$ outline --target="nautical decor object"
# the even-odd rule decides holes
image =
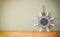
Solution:
[[[55,26],[56,25],[52,24],[52,20],[56,19],[54,18],[55,17],[51,18],[47,15],[49,14],[45,12],[45,6],[43,4],[42,8],[42,12],[40,14],[41,17],[37,17],[39,18],[34,17],[34,20],[37,21],[37,22],[38,23],[33,25],[36,26],[40,27],[40,30],[39,30],[41,33],[42,29],[46,29],[49,33],[50,30],[48,29],[51,24],[51,26]]]

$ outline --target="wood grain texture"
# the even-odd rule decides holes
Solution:
[[[0,37],[60,37],[60,32],[0,32]]]

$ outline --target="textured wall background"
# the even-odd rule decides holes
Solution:
[[[1,19],[0,23],[1,21],[0,26],[0,31],[34,31],[32,30],[36,31],[40,30],[38,29],[40,28],[36,27],[33,26],[34,22],[33,18],[36,16],[39,16],[39,12],[41,12],[42,4],[42,0],[2,0],[4,1],[0,0],[1,4],[0,2],[0,14],[1,18],[0,19]],[[44,0],[45,6],[46,6],[46,10],[47,12],[51,12],[51,16],[50,14],[51,17],[56,17],[57,18],[54,23],[57,25],[55,27],[51,27],[50,30],[53,31],[60,31],[60,0]]]

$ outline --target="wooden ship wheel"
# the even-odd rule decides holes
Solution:
[[[53,18],[50,18],[48,15],[49,13],[45,12],[45,6],[44,6],[44,2],[43,1],[42,10],[40,14],[41,17],[38,17],[38,18],[34,17],[34,20],[37,21],[37,24],[34,24],[34,26],[37,26],[40,27],[40,30],[39,30],[41,33],[42,29],[46,29],[48,32],[51,31],[49,29],[50,24],[51,26],[56,26],[54,24],[52,24],[52,20],[56,19],[53,17]],[[44,0],[43,0],[44,1]]]

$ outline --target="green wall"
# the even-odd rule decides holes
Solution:
[[[32,30],[37,31],[40,29],[38,27],[34,27],[33,25],[35,21],[34,20],[33,18],[36,17],[38,17],[40,12],[41,12],[42,4],[42,0],[5,0],[3,1],[1,0],[0,3],[1,1],[0,5],[1,3],[0,7],[1,5],[0,10],[0,12],[1,16],[0,14],[1,18],[0,19],[1,19],[0,23],[1,21],[0,26],[0,31],[34,31]],[[46,8],[46,12],[51,12],[50,16],[52,17],[56,17],[56,20],[53,22],[57,25],[55,27],[51,27],[50,30],[53,31],[60,31],[60,0],[44,0],[44,1]]]

